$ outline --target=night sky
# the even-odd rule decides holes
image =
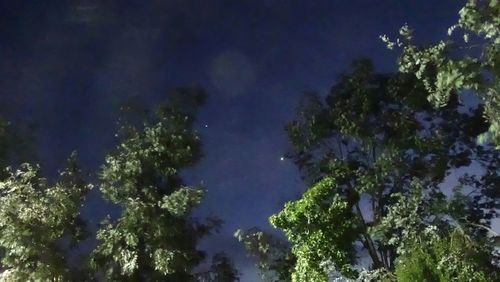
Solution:
[[[198,117],[197,127],[202,135],[205,157],[195,168],[183,172],[189,185],[202,183],[208,191],[206,200],[195,214],[201,218],[213,213],[225,221],[223,232],[204,241],[201,247],[213,251],[224,251],[231,255],[243,276],[242,281],[256,281],[255,270],[232,235],[236,229],[258,226],[269,231],[268,217],[281,209],[284,202],[298,198],[305,187],[294,164],[280,159],[288,147],[283,125],[294,117],[294,110],[304,91],[315,90],[325,94],[341,72],[345,71],[353,59],[361,56],[371,58],[380,72],[394,71],[397,53],[386,49],[377,36],[384,34],[395,36],[400,26],[407,23],[414,29],[417,41],[423,43],[443,38],[448,27],[458,20],[457,12],[464,2],[455,0],[365,0],[295,1],[291,0],[203,1],[177,0],[121,1],[18,1],[0,0],[0,109],[13,119],[36,125],[35,139],[39,161],[48,175],[54,175],[71,151],[77,150],[85,170],[95,175],[105,156],[118,142],[114,136],[120,105],[128,101],[150,107],[165,99],[169,91],[178,86],[202,86],[209,94],[209,100]],[[94,192],[89,198],[85,213],[94,226],[112,209]]]

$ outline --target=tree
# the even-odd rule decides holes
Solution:
[[[500,273],[498,267],[491,262],[495,258],[493,241],[487,236],[479,236],[472,230],[460,224],[450,224],[444,217],[454,212],[446,213],[446,207],[438,204],[423,193],[424,189],[421,181],[415,180],[412,184],[413,189],[408,195],[396,194],[392,195],[396,200],[378,227],[378,231],[384,235],[391,234],[386,238],[387,243],[395,247],[399,256],[399,261],[396,265],[395,272],[398,281],[458,281],[498,281]],[[453,207],[455,200],[443,203]]]
[[[307,191],[300,200],[286,204],[283,210],[277,215],[272,216],[270,220],[273,225],[283,230],[292,244],[292,251],[297,257],[295,271],[292,275],[292,281],[325,281],[327,277],[322,265],[326,258],[332,261],[342,269],[342,273],[347,276],[354,276],[351,267],[354,261],[354,242],[357,235],[352,210],[354,202],[349,201],[338,193],[344,180],[339,178],[327,177],[316,184]]]
[[[489,249],[484,250],[482,245],[476,243],[466,235],[456,230],[442,237],[436,229],[430,229],[420,235],[419,240],[414,242],[409,247],[406,254],[402,255],[399,262],[396,267],[395,274],[399,281],[498,281],[498,271],[489,267],[484,267],[489,265]]]
[[[92,186],[86,185],[76,162],[76,156],[74,153],[68,161],[67,168],[60,173],[59,181],[51,186],[46,179],[41,177],[39,167],[26,164],[21,165],[18,170],[6,169],[7,178],[0,182],[0,246],[5,252],[2,262],[4,270],[0,275],[0,281],[65,281],[85,277],[83,270],[71,268],[66,256],[71,246],[80,240],[84,234],[83,222],[79,217],[79,211],[83,203],[84,197]]]
[[[393,43],[385,34],[382,38],[390,49],[396,46],[403,48],[399,61],[399,68],[402,73],[414,73],[424,84],[429,94],[428,98],[436,107],[446,105],[451,97],[465,90],[473,91],[479,98],[484,105],[484,114],[489,123],[489,130],[479,138],[485,141],[492,141],[496,146],[500,146],[500,84],[499,80],[500,70],[500,2],[496,0],[468,0],[464,7],[460,10],[458,23],[449,28],[449,40],[443,40],[433,45],[425,47],[419,47],[414,43],[412,31],[408,26],[404,26],[400,31],[402,38]],[[457,31],[461,31],[464,40],[452,40]]]
[[[212,258],[212,262],[211,266],[209,270],[198,275],[198,280],[202,282],[230,282],[239,281],[239,275],[232,262],[224,253],[216,253]]]
[[[9,176],[5,168],[10,165],[24,162],[28,162],[32,153],[26,132],[13,128],[12,123],[0,115],[0,180],[4,180]],[[4,255],[4,250],[0,249],[0,269],[2,269],[1,259]],[[0,104],[0,108],[3,109],[3,108]]]
[[[371,268],[381,274],[394,271],[401,246],[389,238],[400,238],[407,232],[419,234],[422,226],[443,226],[449,230],[462,225],[475,240],[485,240],[488,233],[477,225],[488,225],[491,218],[496,215],[499,198],[491,193],[490,185],[498,181],[497,166],[498,152],[476,144],[475,137],[485,123],[481,118],[481,110],[469,109],[466,113],[456,110],[460,106],[458,98],[450,100],[447,106],[435,110],[425,98],[428,93],[424,84],[411,74],[375,74],[369,61],[359,60],[354,62],[352,72],[342,75],[323,102],[319,95],[308,93],[299,108],[297,119],[286,127],[293,148],[288,155],[302,171],[305,179],[311,186],[298,201],[287,203],[282,211],[270,218],[272,224],[285,232],[292,246],[292,252],[297,258],[292,277],[292,281],[326,281],[328,275],[324,265],[332,265],[346,277],[353,278],[358,275],[356,269],[357,257],[363,253],[358,246],[365,250],[372,263]],[[418,228],[400,224],[403,228],[384,228],[391,207],[397,203],[393,195],[407,195],[415,190],[416,180],[422,188],[420,207],[425,208],[429,215],[404,216],[403,219],[418,222]],[[456,201],[448,201],[439,186],[452,169],[467,166],[473,161],[481,164],[490,177],[478,177],[463,191],[456,190]],[[469,186],[473,186],[474,192],[468,195]]]
[[[122,213],[118,220],[106,220],[97,234],[99,244],[93,253],[92,264],[93,268],[104,273],[106,278],[113,281],[192,281],[196,278],[193,269],[204,259],[204,253],[196,248],[197,242],[221,223],[214,219],[202,224],[190,216],[191,210],[202,201],[204,191],[199,188],[185,186],[180,176],[181,169],[194,165],[201,156],[201,144],[199,136],[193,128],[194,115],[198,107],[202,105],[206,95],[204,91],[197,89],[179,89],[170,96],[170,101],[158,109],[140,129],[133,125],[123,125],[122,130],[122,142],[113,154],[108,155],[100,176],[100,188],[105,198],[121,207]]]
[[[253,228],[244,231],[240,229],[236,231],[235,236],[239,241],[243,243],[248,254],[256,260],[256,265],[260,273],[261,279],[264,281],[275,282],[279,281],[282,282],[291,281],[292,270],[296,260],[295,256],[291,252],[290,245],[286,241],[261,230],[257,228]]]

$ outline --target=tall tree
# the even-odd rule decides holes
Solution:
[[[463,226],[476,239],[484,239],[488,230],[477,226],[483,224],[487,226],[498,205],[498,195],[492,195],[490,185],[498,181],[497,167],[493,164],[498,158],[498,152],[478,146],[474,138],[486,124],[481,118],[481,110],[458,111],[459,99],[454,99],[445,107],[434,109],[425,98],[428,94],[424,85],[411,74],[375,74],[369,61],[359,60],[354,62],[352,72],[342,75],[323,102],[319,95],[308,94],[299,108],[298,118],[286,127],[293,148],[288,155],[298,166],[311,186],[298,201],[287,203],[281,212],[271,217],[271,223],[284,231],[292,245],[292,252],[297,258],[292,280],[297,281],[326,281],[325,265],[332,265],[345,276],[352,278],[358,276],[355,269],[361,246],[371,260],[371,269],[382,269],[391,273],[395,268],[399,245],[389,238],[402,236],[411,228],[383,229],[383,223],[395,201],[393,195],[406,195],[415,189],[416,179],[423,188],[421,207],[425,207],[432,216],[408,218],[421,224],[415,226],[455,226]],[[490,177],[475,178],[475,194],[457,190],[456,200],[449,203],[439,186],[452,169],[469,165],[473,161],[479,163]],[[451,223],[450,216],[457,220]],[[413,229],[418,233],[422,229]]]
[[[203,90],[183,88],[177,90],[171,95],[168,103],[160,107],[151,115],[142,128],[131,124],[122,126],[122,141],[114,153],[107,156],[100,177],[100,188],[105,198],[120,206],[122,213],[118,219],[105,221],[97,236],[99,243],[93,254],[92,265],[96,270],[102,271],[107,279],[114,281],[193,281],[196,276],[192,270],[204,259],[204,253],[196,248],[199,239],[206,235],[221,223],[216,220],[210,220],[206,223],[201,223],[190,216],[191,210],[202,201],[204,191],[199,188],[185,186],[180,176],[181,170],[197,163],[201,156],[201,143],[197,132],[193,129],[194,115],[207,96]]]
[[[402,53],[399,62],[399,68],[401,72],[414,74],[422,80],[429,94],[428,98],[434,106],[443,106],[447,104],[451,97],[465,90],[473,91],[484,105],[484,114],[490,125],[486,133],[481,136],[482,141],[492,141],[496,146],[500,146],[500,2],[496,0],[468,0],[465,5],[459,12],[459,18],[458,23],[449,28],[448,38],[430,46],[421,47],[414,43],[412,31],[407,25],[400,29],[401,38],[393,42],[385,34],[382,38],[390,49],[397,47],[402,47]],[[456,40],[456,35],[460,31],[463,40]]]
[[[86,185],[76,162],[76,155],[72,155],[68,162],[67,168],[60,172],[59,181],[53,185],[40,175],[39,167],[27,164],[23,164],[18,170],[6,169],[7,178],[0,182],[0,246],[5,252],[2,262],[4,269],[0,276],[0,281],[65,281],[85,278],[85,274],[77,268],[72,268],[67,258],[70,247],[80,240],[84,234],[83,223],[79,216],[79,211],[83,203],[84,196],[92,186]]]

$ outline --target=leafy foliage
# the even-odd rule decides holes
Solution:
[[[76,154],[68,160],[68,167],[60,173],[59,181],[52,186],[41,176],[39,166],[24,164],[17,170],[7,169],[7,178],[0,183],[0,247],[5,250],[5,255],[1,261],[6,270],[0,274],[0,281],[53,281],[68,280],[85,277],[82,272],[70,267],[65,256],[68,250],[67,243],[75,242],[81,239],[84,234],[83,223],[79,217],[79,211],[85,195],[91,187],[84,182],[80,170],[76,164]]]
[[[100,177],[101,181],[101,190],[105,197],[122,208],[122,215],[115,221],[107,220],[97,234],[99,244],[93,255],[92,265],[95,269],[104,271],[108,280],[133,281],[193,281],[195,277],[191,270],[204,259],[204,253],[196,249],[197,241],[221,223],[217,220],[211,220],[204,225],[189,216],[192,209],[201,202],[204,193],[201,189],[184,185],[179,175],[181,169],[196,163],[201,155],[201,143],[198,135],[193,129],[193,116],[188,111],[184,111],[174,102],[159,108],[149,122],[146,122],[141,130],[129,125],[123,127],[123,140],[114,154],[108,155]],[[203,101],[204,92],[195,91],[188,93],[201,96],[193,101]]]
[[[328,260],[333,261],[341,267],[343,273],[352,276],[353,272],[350,266],[353,261],[353,243],[357,234],[353,223],[352,204],[335,192],[340,189],[339,178],[325,178],[309,189],[300,200],[286,204],[282,212],[270,218],[271,223],[284,231],[292,244],[292,251],[297,258],[295,271],[292,275],[292,281],[319,281],[327,279],[320,263]]]
[[[280,212],[270,217],[271,224],[285,233],[289,243],[256,229],[236,232],[235,236],[257,260],[263,280],[271,281],[498,281],[500,255],[494,250],[500,236],[490,228],[491,219],[497,217],[500,204],[499,150],[500,146],[500,2],[496,0],[468,0],[459,13],[459,22],[449,29],[449,38],[428,46],[417,46],[411,28],[406,25],[400,29],[400,38],[394,41],[382,36],[389,49],[400,47],[402,52],[398,62],[400,74],[377,74],[368,60],[355,60],[351,71],[342,75],[326,97],[308,92],[299,107],[296,119],[285,126],[292,146],[287,156],[295,162],[310,187],[298,200],[287,203]],[[198,241],[221,225],[219,220],[212,217],[202,222],[191,216],[192,210],[202,202],[204,194],[203,188],[186,185],[181,178],[182,170],[197,163],[202,155],[200,138],[193,128],[194,116],[207,97],[203,90],[195,88],[180,88],[170,95],[170,101],[153,113],[129,108],[141,120],[130,120],[121,127],[119,147],[107,156],[100,175],[100,190],[106,199],[120,207],[122,213],[118,219],[106,218],[97,234],[98,246],[92,253],[91,267],[108,281],[238,281],[238,273],[226,255],[220,253],[214,256],[209,270],[199,273],[195,270],[205,258],[205,253],[197,249]],[[23,163],[18,170],[8,169],[0,173],[0,254],[2,266],[0,281],[67,281],[93,279],[87,271],[70,265],[67,257],[70,249],[85,236],[84,225],[79,216],[79,210],[91,185],[86,185],[73,155],[55,185],[42,177],[38,166]],[[0,119],[0,166],[21,161],[27,145],[7,121]],[[472,165],[479,166],[483,174],[464,174],[450,196],[442,192],[441,186],[451,170]],[[478,107],[462,110],[461,94],[472,91],[480,100]],[[371,264],[364,271],[357,268],[361,256],[366,256]]]
[[[459,230],[455,230],[447,235],[441,237],[435,226],[431,226],[424,232],[420,233],[418,237],[414,239],[408,247],[406,253],[400,257],[400,260],[395,269],[395,273],[399,281],[498,281],[499,277],[499,271],[490,265],[491,249],[486,248],[478,242],[476,242]]]
[[[297,258],[291,253],[289,243],[269,233],[262,231],[257,228],[253,228],[245,231],[240,229],[236,231],[235,236],[239,241],[243,243],[247,252],[257,260],[257,267],[260,272],[262,280],[271,282],[282,281],[291,281],[291,275]]]
[[[321,267],[327,262],[346,277],[355,277],[356,254],[360,254],[357,245],[362,245],[372,260],[371,268],[392,272],[396,265],[396,259],[401,253],[397,250],[408,248],[401,241],[395,242],[393,238],[416,237],[429,223],[452,231],[452,225],[475,223],[475,227],[466,229],[476,239],[484,239],[487,234],[476,225],[487,223],[496,215],[494,208],[499,200],[489,187],[499,181],[496,163],[498,152],[476,144],[475,137],[485,123],[481,118],[482,108],[470,109],[465,113],[457,110],[460,105],[458,99],[450,100],[446,107],[434,108],[425,98],[428,93],[425,85],[412,75],[406,74],[383,75],[375,74],[369,60],[354,61],[352,72],[341,76],[329,95],[324,100],[318,95],[308,94],[300,106],[297,119],[286,127],[293,148],[288,155],[302,171],[305,179],[311,186],[299,200],[286,204],[282,212],[270,218],[273,225],[283,230],[292,244],[292,250],[297,259],[293,276],[293,281],[326,281],[328,273]],[[466,175],[462,180],[463,186],[475,192],[467,194],[461,193],[457,187],[456,199],[449,204],[439,186],[452,169],[470,165],[473,161],[481,165],[486,172],[484,176],[471,179]],[[413,201],[400,202],[397,197],[405,197],[413,193],[419,196]]]
[[[496,0],[468,0],[464,7],[459,12],[460,17],[457,24],[449,28],[450,40],[442,41],[427,47],[420,47],[413,43],[412,31],[408,26],[404,26],[400,31],[402,38],[392,43],[387,36],[381,36],[390,49],[397,46],[402,48],[402,54],[399,61],[400,72],[416,74],[417,78],[422,80],[429,94],[428,99],[436,106],[442,106],[447,104],[451,95],[455,95],[464,90],[471,90],[478,95],[485,107],[484,113],[490,124],[488,131],[480,137],[484,141],[492,141],[500,147],[500,84],[499,80],[500,70],[500,3]],[[462,31],[463,40],[451,40],[456,31]]]

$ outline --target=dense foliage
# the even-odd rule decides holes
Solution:
[[[190,111],[201,105],[205,97],[205,92],[181,89],[171,97],[171,102],[159,108],[141,130],[126,124],[122,129],[123,141],[118,147],[115,153],[108,155],[100,176],[100,187],[104,197],[122,208],[122,215],[116,220],[106,220],[97,234],[99,244],[93,255],[92,264],[95,269],[103,271],[108,280],[131,281],[191,281],[196,279],[192,269],[204,259],[204,253],[196,248],[197,241],[219,225],[219,220],[210,220],[206,223],[200,223],[190,216],[191,210],[201,202],[204,193],[201,188],[185,186],[179,174],[180,170],[196,163],[201,155],[201,147],[200,138],[193,128],[194,115]],[[191,100],[178,104],[179,95]]]
[[[467,34],[465,42],[475,35],[482,52],[470,51],[474,46],[458,46],[447,41],[427,48],[419,48],[413,43],[411,30],[406,26],[401,29],[402,39],[392,43],[386,36],[382,37],[391,49],[397,45],[404,48],[399,63],[401,74],[375,74],[369,61],[359,60],[353,64],[352,71],[343,75],[325,98],[309,92],[299,107],[297,118],[286,127],[292,147],[288,157],[296,163],[310,187],[299,200],[287,203],[282,211],[270,218],[271,224],[284,231],[291,244],[291,251],[297,259],[291,277],[293,281],[324,281],[335,279],[356,279],[360,281],[495,281],[499,279],[498,254],[494,247],[499,234],[488,228],[500,205],[498,161],[500,153],[487,143],[498,142],[498,60],[499,8],[498,1],[469,1],[461,11],[459,23],[449,30],[463,29]],[[476,167],[477,173],[459,175],[459,184],[444,191],[446,177],[461,167]],[[473,90],[480,99],[479,105],[468,108],[461,101],[462,90]],[[365,270],[360,271],[360,258],[369,258],[371,262]]]
[[[412,31],[408,26],[404,26],[400,31],[402,38],[392,43],[387,36],[381,37],[391,49],[397,46],[402,48],[402,54],[399,61],[399,68],[402,73],[413,73],[422,80],[429,94],[428,99],[436,106],[442,106],[448,103],[450,96],[456,95],[464,90],[472,90],[486,107],[484,113],[490,124],[488,132],[480,137],[486,141],[492,141],[500,147],[500,83],[499,79],[500,71],[500,2],[496,0],[468,0],[464,7],[459,12],[459,23],[449,28],[449,39],[441,41],[431,46],[419,47],[414,43]],[[462,40],[454,40],[457,32],[461,32]]]
[[[382,39],[390,49],[401,47],[397,73],[377,73],[368,59],[355,60],[350,69],[341,75],[328,94],[307,93],[298,107],[296,117],[285,126],[291,147],[286,157],[297,165],[308,187],[299,199],[286,203],[282,210],[270,217],[270,224],[283,233],[283,237],[256,228],[236,231],[235,236],[257,263],[263,281],[323,282],[329,281],[500,281],[500,234],[491,228],[491,221],[499,218],[500,200],[500,82],[500,0],[468,0],[459,13],[458,23],[449,29],[449,37],[435,44],[419,47],[409,26],[401,27],[400,38],[392,42],[385,34]],[[88,235],[80,210],[92,185],[87,184],[73,154],[55,182],[43,177],[39,166],[25,163],[15,169],[9,166],[27,160],[28,144],[8,121],[0,117],[0,166],[8,168],[0,172],[0,281],[183,281],[230,282],[239,280],[239,273],[226,254],[216,253],[208,263],[205,252],[197,248],[200,240],[220,227],[221,221],[213,216],[202,220],[193,217],[192,212],[204,199],[204,187],[187,185],[181,176],[184,170],[196,164],[202,156],[201,139],[194,127],[195,117],[206,98],[205,92],[197,88],[179,88],[168,96],[168,101],[153,112],[138,110],[134,118],[122,123],[118,134],[119,146],[107,155],[98,177],[98,187],[104,198],[114,204],[120,213],[118,218],[105,218],[96,234],[97,247],[91,252],[88,265],[74,259],[76,246]],[[464,101],[465,94],[477,97],[478,103]]]
[[[424,86],[413,76],[404,74],[380,75],[373,73],[370,62],[362,60],[354,63],[352,72],[343,75],[323,103],[318,95],[308,94],[299,109],[298,119],[289,124],[287,128],[293,148],[289,155],[303,172],[306,180],[312,185],[300,200],[286,204],[284,210],[271,218],[271,223],[284,231],[292,245],[292,251],[297,257],[293,281],[324,281],[327,275],[322,264],[329,261],[346,277],[355,277],[357,245],[363,246],[372,262],[371,268],[394,270],[399,246],[387,237],[400,237],[409,232],[421,232],[410,224],[414,221],[426,225],[450,226],[456,222],[462,224],[479,238],[486,236],[485,230],[474,229],[471,224],[487,224],[496,213],[495,209],[498,205],[498,194],[495,187],[498,182],[497,161],[499,152],[476,145],[475,138],[485,126],[481,116],[481,108],[458,111],[458,101],[450,102],[447,107],[435,109],[425,99],[427,93]],[[423,201],[419,206],[427,211],[426,215],[406,214],[393,230],[386,223],[397,195],[407,195],[415,190],[415,179],[419,179]],[[465,187],[457,187],[455,197],[449,203],[439,186],[452,169],[470,165],[472,160],[486,171],[485,176],[472,179],[468,175],[461,180]],[[400,206],[398,212],[403,213],[412,208]],[[444,215],[453,217],[454,223],[448,221]],[[461,190],[475,189],[467,195]]]
[[[354,202],[349,200],[339,193],[344,180],[340,171],[338,178],[328,177],[320,181],[308,190],[300,200],[286,204],[284,210],[279,214],[271,217],[271,223],[275,226],[284,230],[293,247],[292,252],[296,255],[297,259],[294,272],[292,276],[292,281],[319,281],[326,280],[326,274],[322,265],[326,258],[335,262],[346,276],[353,276],[351,266],[354,260],[353,245],[357,234],[354,223],[355,219],[352,211]]]
[[[26,164],[22,165],[18,170],[7,169],[8,177],[0,183],[0,246],[5,252],[2,262],[5,269],[0,275],[0,281],[65,281],[85,278],[85,272],[81,269],[71,267],[67,258],[69,248],[85,235],[83,223],[79,217],[79,211],[85,195],[92,186],[85,184],[74,155],[69,160],[67,168],[60,172],[59,181],[53,185],[40,175],[39,167]]]
[[[80,251],[75,249],[88,233],[80,214],[85,195],[92,186],[86,184],[78,167],[75,154],[70,158],[66,169],[61,172],[58,182],[53,185],[41,175],[41,170],[37,165],[22,164],[17,171],[8,167],[0,184],[0,251],[2,255],[0,281],[91,281],[103,278],[110,281],[220,281],[229,282],[238,280],[238,273],[229,258],[222,253],[214,255],[211,263],[200,266],[205,257],[205,253],[197,249],[198,240],[219,228],[221,220],[211,217],[202,222],[190,216],[191,210],[202,201],[204,192],[201,187],[190,187],[184,184],[180,176],[181,170],[195,164],[201,158],[201,144],[199,136],[193,128],[194,116],[206,98],[205,91],[195,88],[180,88],[169,95],[169,101],[154,112],[122,122],[120,132],[121,142],[115,151],[107,156],[100,177],[99,187],[104,197],[118,206],[122,216],[116,219],[106,218],[97,234],[98,245],[91,255],[89,270]],[[13,132],[7,123],[1,123],[0,140],[4,145],[0,161],[7,163],[19,160],[11,156],[16,145]]]

